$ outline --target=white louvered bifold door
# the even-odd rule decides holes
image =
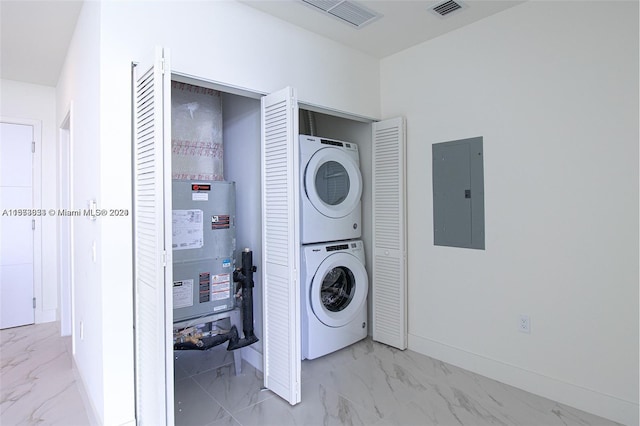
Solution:
[[[290,87],[262,98],[262,249],[262,280],[264,292],[263,303],[264,386],[293,405],[300,402],[301,346],[300,325],[300,295],[299,286],[300,264],[300,242],[298,217],[299,201],[298,113],[295,91]]]
[[[163,57],[162,49],[157,49],[153,65],[138,64],[134,70],[134,118],[135,124],[133,153],[134,157],[134,206],[135,308],[135,362],[136,416],[138,425],[173,425],[173,384],[172,307],[171,228],[170,168],[170,72],[164,73],[164,69],[169,69],[167,59]]]
[[[373,299],[372,303],[373,339],[400,349],[407,349],[407,321],[406,220],[405,181],[405,127],[404,118],[397,118],[373,123],[373,268],[371,289]]]

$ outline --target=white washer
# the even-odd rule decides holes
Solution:
[[[367,336],[367,308],[368,278],[365,268],[365,255],[362,241],[357,240],[302,246],[302,284],[301,299],[302,313],[301,317],[302,329],[302,359],[314,359],[353,344]]]
[[[361,238],[361,210],[362,178],[359,166],[358,146],[352,143],[312,136],[300,135],[299,139],[300,147],[301,229],[301,243],[305,244]]]

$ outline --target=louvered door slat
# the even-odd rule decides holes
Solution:
[[[300,403],[300,375],[301,363],[300,330],[299,258],[298,211],[299,188],[298,179],[298,110],[294,91],[289,88],[262,98],[262,153],[263,163],[262,178],[263,246],[264,330],[264,385],[291,404]]]
[[[373,339],[380,342],[405,350],[407,345],[406,275],[406,232],[405,193],[405,126],[402,118],[374,123],[373,128],[373,246],[372,303]]]
[[[153,65],[138,65],[135,69],[134,114],[135,119],[134,144],[134,245],[135,267],[135,339],[136,409],[137,425],[156,425],[173,424],[173,369],[171,341],[169,336],[171,318],[167,317],[166,307],[171,305],[171,299],[167,299],[167,277],[171,277],[170,253],[166,259],[167,238],[171,236],[171,221],[167,224],[167,211],[165,191],[169,166],[164,164],[168,147],[164,142],[165,135],[170,133],[170,121],[165,113],[168,102],[168,79],[162,73],[163,50],[158,50]]]

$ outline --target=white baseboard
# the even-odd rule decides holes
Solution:
[[[532,393],[593,414],[630,426],[639,425],[639,404],[575,385],[476,354],[438,342],[418,336],[409,334],[408,339],[409,349],[428,356]]]
[[[247,346],[249,347],[242,348],[241,351],[242,358],[245,360],[255,368],[263,373],[263,354],[259,352],[251,346]]]

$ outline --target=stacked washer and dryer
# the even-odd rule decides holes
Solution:
[[[353,344],[367,336],[367,308],[368,278],[365,266],[364,244],[361,240],[361,209],[362,177],[359,167],[358,146],[353,143],[313,136],[299,135],[300,146],[301,234],[302,301],[302,359],[314,359]]]

